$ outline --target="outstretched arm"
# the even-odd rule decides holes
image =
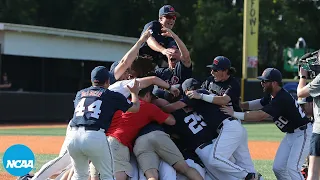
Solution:
[[[114,75],[116,80],[118,80],[127,69],[131,66],[132,62],[136,59],[139,52],[139,50],[142,44],[147,41],[148,38],[150,37],[151,33],[148,28],[141,36],[139,39],[131,49],[125,54],[116,67],[114,71]]]
[[[225,106],[220,109],[224,112],[224,113],[228,115],[236,118],[241,120],[248,121],[261,121],[269,117],[271,116],[265,112],[261,110],[256,111],[238,112],[234,112],[234,110],[232,108]]]
[[[161,34],[164,36],[168,36],[173,38],[177,44],[178,47],[181,54],[180,59],[184,66],[186,67],[190,67],[191,65],[191,61],[190,54],[186,46],[180,38],[171,30],[167,28],[163,27],[162,30],[163,33]]]

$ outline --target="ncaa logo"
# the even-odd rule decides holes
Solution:
[[[22,176],[28,174],[34,167],[35,162],[35,158],[34,154],[31,149],[24,145],[20,144],[16,144],[9,147],[4,154],[2,161],[3,161],[3,165],[7,172],[12,175],[15,176]]]

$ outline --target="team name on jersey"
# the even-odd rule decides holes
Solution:
[[[81,92],[81,97],[88,96],[93,96],[100,97],[102,94],[103,93],[99,91],[87,90],[89,91],[85,91]]]

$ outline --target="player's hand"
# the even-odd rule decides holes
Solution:
[[[151,26],[149,26],[145,32],[141,35],[139,39],[142,43],[147,41],[148,39],[151,35],[153,33],[151,29]]]
[[[299,76],[306,76],[307,78],[308,75],[308,71],[307,71],[301,67],[300,66],[299,72]]]
[[[223,106],[219,109],[223,112],[225,113],[223,114],[226,114],[230,116],[233,116],[234,115],[234,111],[231,107],[225,106]]]
[[[161,31],[162,31],[161,35],[163,36],[170,37],[174,37],[175,33],[170,29],[165,27],[162,27]]]
[[[137,95],[138,94],[140,90],[140,86],[138,81],[135,79],[134,78],[134,83],[132,87],[131,88],[128,84],[127,86],[130,92]]]
[[[161,51],[162,54],[166,56],[172,56],[176,51],[176,50],[172,48],[167,48],[169,49],[165,49]]]
[[[180,90],[178,88],[174,87],[171,86],[170,90],[169,90],[171,94],[172,94],[176,97],[180,94]]]
[[[193,91],[187,91],[186,95],[187,95],[189,99],[201,99],[201,94],[197,93],[199,92]]]

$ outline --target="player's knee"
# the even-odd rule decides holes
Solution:
[[[275,174],[280,174],[284,172],[284,170],[285,172],[287,168],[284,164],[284,166],[279,164],[273,164],[273,168],[272,169]]]
[[[120,171],[122,172],[116,172],[115,174],[116,180],[126,180],[128,176],[127,175],[124,171]]]
[[[189,167],[189,165],[184,161],[186,160],[182,160],[180,161],[179,161],[173,165],[174,169],[181,174],[186,174],[191,167]]]
[[[145,175],[148,180],[158,180],[159,178],[158,170],[153,168],[154,169],[150,169],[145,172]]]

